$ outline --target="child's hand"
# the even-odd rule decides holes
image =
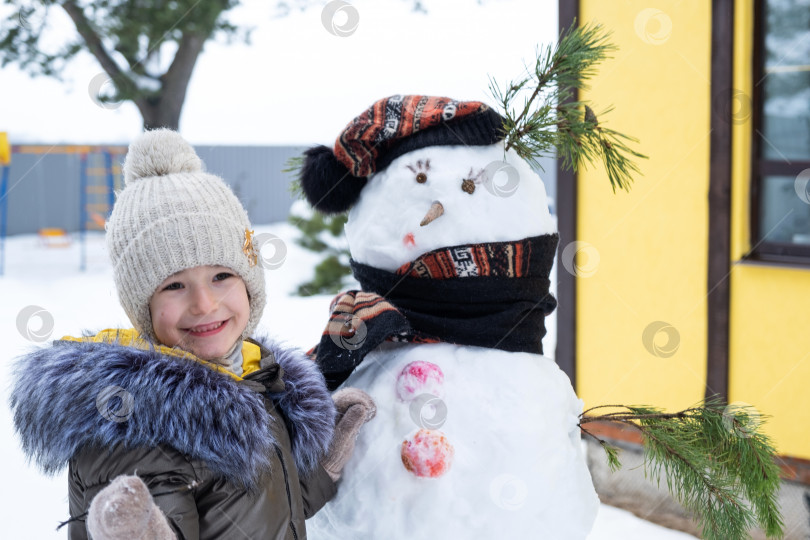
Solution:
[[[338,412],[338,417],[329,451],[322,465],[333,481],[337,482],[345,465],[353,453],[356,438],[360,429],[364,423],[372,419],[376,413],[376,405],[370,396],[361,390],[354,388],[346,388],[335,392],[332,396]]]
[[[176,536],[160,509],[156,506],[146,486],[138,476],[126,476],[122,475],[117,477],[93,499],[88,512],[87,527],[93,540],[139,540],[143,539],[168,540],[176,540]]]

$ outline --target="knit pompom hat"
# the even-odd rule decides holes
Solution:
[[[318,146],[306,150],[300,176],[302,189],[308,201],[318,210],[327,214],[341,213],[351,208],[358,199],[369,177],[375,172],[383,169],[399,156],[417,149],[432,146],[455,145],[480,146],[493,144],[505,137],[503,117],[484,103],[475,101],[460,101],[445,97],[414,95],[395,95],[379,100],[349,123],[338,137],[333,148]]]
[[[136,330],[144,337],[157,343],[149,308],[150,299],[161,283],[172,274],[198,266],[223,266],[231,269],[243,279],[249,296],[250,315],[242,337],[250,336],[261,318],[266,299],[264,272],[257,259],[247,212],[232,191],[219,177],[203,172],[201,161],[191,146],[174,131],[161,129],[144,133],[130,145],[123,168],[125,188],[119,193],[106,227],[106,244],[113,266],[115,282],[121,304]]]

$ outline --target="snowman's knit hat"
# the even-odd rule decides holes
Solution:
[[[413,95],[396,95],[379,100],[349,123],[337,139],[333,149],[323,146],[314,147],[306,151],[301,174],[301,186],[308,200],[315,208],[325,213],[340,213],[346,211],[357,201],[369,175],[386,167],[399,156],[423,147],[446,145],[490,145],[504,138],[503,119],[498,113],[483,103],[475,101],[457,101],[450,98]]]
[[[259,321],[266,301],[264,271],[257,261],[250,223],[245,209],[230,188],[219,177],[203,172],[201,161],[191,146],[174,131],[160,129],[144,133],[130,145],[123,168],[125,188],[119,193],[106,227],[106,245],[113,264],[114,279],[122,306],[137,331],[144,337],[156,342],[149,306],[150,299],[160,284],[172,274],[198,266],[223,266],[231,269],[243,279],[249,296],[249,320],[242,337],[249,337]]]

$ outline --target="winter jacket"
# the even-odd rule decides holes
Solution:
[[[301,353],[274,345],[247,340],[245,347],[255,348],[260,361],[243,379],[192,357],[172,354],[164,347],[144,349],[118,343],[62,341],[22,357],[17,365],[11,400],[15,424],[25,451],[49,474],[69,466],[69,511],[73,520],[69,525],[69,540],[88,539],[84,517],[94,496],[119,474],[136,474],[142,478],[180,539],[306,539],[304,521],[335,495],[335,486],[319,463],[331,440],[335,415],[334,406],[317,366]],[[194,488],[177,490],[195,482]]]

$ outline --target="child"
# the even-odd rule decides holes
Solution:
[[[124,166],[125,183],[107,225],[107,242],[120,301],[135,329],[104,331],[95,336],[62,339],[19,360],[11,400],[15,423],[25,451],[49,474],[69,466],[69,538],[101,540],[249,538],[253,539],[306,538],[304,521],[334,495],[341,471],[352,452],[357,431],[375,412],[370,397],[354,389],[330,397],[317,366],[300,352],[249,338],[259,321],[265,302],[264,271],[258,261],[250,224],[243,206],[221,179],[203,172],[199,158],[185,141],[170,130],[149,131],[131,145]]]

